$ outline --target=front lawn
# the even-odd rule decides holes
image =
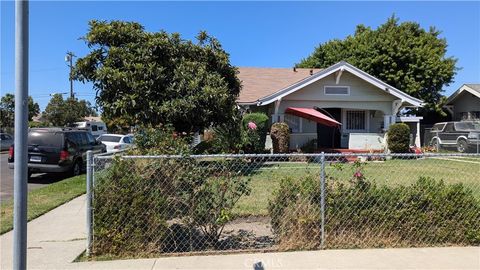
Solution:
[[[36,218],[53,209],[85,193],[86,189],[86,175],[82,175],[63,180],[38,189],[33,190],[28,193],[28,208],[27,217],[29,221]],[[1,221],[0,219],[0,235],[11,230],[13,226],[13,199],[0,204]]]
[[[447,183],[462,183],[473,191],[480,200],[480,161],[478,165],[472,162],[479,161],[479,158],[473,158],[465,159],[466,162],[433,158],[426,158],[424,159],[418,159],[402,160],[398,159],[383,161],[368,162],[363,169],[363,173],[367,179],[373,180],[376,184],[383,185],[396,186],[401,185],[405,186],[414,183],[419,177],[423,176],[430,177],[436,180],[443,180]],[[234,210],[234,213],[242,216],[255,215],[268,215],[268,203],[272,198],[273,191],[277,189],[282,178],[289,177],[295,178],[304,177],[308,174],[317,174],[320,182],[320,163],[273,163],[263,166],[251,175],[251,194],[240,199]],[[326,177],[344,181],[351,179],[355,169],[351,163],[343,163],[339,166],[326,165]]]

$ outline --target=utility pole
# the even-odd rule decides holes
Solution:
[[[73,72],[73,57],[77,57],[72,53],[74,52],[67,52],[66,56],[65,57],[65,61],[67,62],[70,69],[69,77],[70,85],[70,98],[74,99],[73,84],[72,74]]]
[[[14,203],[13,238],[13,270],[25,270],[27,267],[27,196],[28,153],[27,147],[28,125],[28,90],[29,26],[29,4],[28,0],[15,0],[15,106],[14,163]]]

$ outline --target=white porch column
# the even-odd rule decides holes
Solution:
[[[274,114],[272,119],[272,123],[275,123],[280,121],[279,116],[279,107],[281,102],[281,98],[277,99],[274,103]]]
[[[416,130],[415,143],[416,147],[421,147],[420,132],[420,122],[419,120],[416,124]]]
[[[384,130],[387,131],[388,131],[389,127],[391,123],[391,115],[384,115]]]

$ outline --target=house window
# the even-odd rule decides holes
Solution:
[[[297,133],[301,132],[301,121],[300,117],[292,115],[286,114],[284,116],[284,122],[287,123],[290,129],[291,133]]]
[[[366,111],[349,110],[345,112],[345,129],[349,131],[364,131],[367,129],[366,116]]]
[[[324,89],[324,94],[327,95],[350,95],[350,88],[347,86],[325,86]]]

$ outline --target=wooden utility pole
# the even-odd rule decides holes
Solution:
[[[67,54],[65,58],[66,63],[67,62],[70,69],[69,77],[70,85],[70,98],[74,99],[73,84],[72,74],[73,72],[73,57],[75,57],[76,56],[72,53],[74,52],[67,52]]]

